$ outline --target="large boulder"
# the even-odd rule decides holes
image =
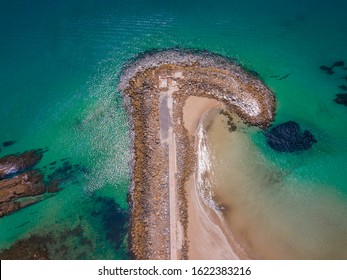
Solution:
[[[26,172],[11,178],[2,180],[0,182],[0,189],[1,193],[0,198],[0,202],[5,202],[17,198],[19,198],[38,195],[46,192],[46,187],[43,181],[43,175],[38,171],[34,170],[32,171]]]
[[[36,196],[46,193],[46,187],[43,181],[43,175],[34,169],[33,171],[26,172],[8,179],[0,180],[0,217],[7,215],[16,211],[22,208],[37,202],[41,199]],[[21,200],[16,200],[19,198],[26,198]]]
[[[25,171],[36,165],[41,159],[43,155],[42,150],[31,150],[18,155],[11,154],[13,155],[8,155],[4,157],[0,158],[0,180],[20,173]]]
[[[277,125],[273,127],[264,133],[267,140],[268,145],[273,149],[277,151],[284,152],[292,152],[303,151],[309,149],[313,144],[317,142],[311,131],[305,130],[302,134],[299,124],[293,121],[289,121],[284,123]]]

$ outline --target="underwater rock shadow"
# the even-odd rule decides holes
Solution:
[[[29,236],[19,240],[13,243],[10,248],[6,249],[0,251],[0,259],[9,260],[49,260],[55,259],[59,260],[68,259],[86,259],[87,254],[91,251],[93,251],[95,247],[91,240],[87,236],[81,224],[79,224],[71,228],[67,227],[58,227],[60,228],[53,227],[47,230],[42,231],[38,233],[34,233]],[[76,242],[77,241],[79,246],[71,246],[71,242]]]
[[[335,103],[338,103],[336,104],[347,106],[347,94],[343,93],[339,94],[336,94],[336,98],[334,99]]]
[[[99,239],[95,239],[89,232],[88,226],[102,224],[100,229],[105,236],[107,241],[103,246],[112,246],[112,249],[116,251],[123,245],[128,233],[128,223],[129,217],[128,212],[124,210],[111,198],[98,197],[94,197],[91,201],[93,209],[90,214],[84,217],[80,216],[76,225],[72,225],[53,224],[50,228],[45,228],[15,242],[7,249],[0,250],[0,259],[5,260],[45,260],[54,259],[58,260],[69,259],[94,259],[94,252],[100,249]],[[125,258],[131,258],[128,254]]]
[[[282,80],[288,78],[288,77],[290,74],[289,73],[287,74],[282,76],[278,75],[271,75],[270,78],[274,78],[278,80]]]
[[[11,140],[7,141],[6,141],[2,143],[3,147],[8,147],[13,145],[17,143],[17,141]]]
[[[339,88],[345,91],[347,91],[347,86],[345,85],[341,85],[337,87],[339,87]]]
[[[332,70],[336,67],[343,67],[345,64],[343,60],[338,60],[340,61],[335,61],[331,66],[321,65],[320,68],[321,70],[326,71],[327,74],[330,75],[334,74],[335,72]]]
[[[127,235],[128,231],[128,224],[129,216],[128,212],[124,210],[111,198],[97,197],[95,200],[95,209],[91,213],[92,217],[99,219],[103,226],[106,234],[106,238],[112,245],[115,250],[119,249]]]

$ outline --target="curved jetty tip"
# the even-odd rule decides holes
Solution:
[[[142,55],[137,59],[126,65],[120,78],[119,88],[122,92],[124,104],[128,114],[130,126],[132,130],[131,135],[133,152],[132,173],[132,181],[130,195],[131,216],[130,231],[130,249],[136,259],[182,259],[187,258],[187,204],[184,185],[194,168],[195,158],[193,138],[188,132],[184,124],[183,115],[183,108],[187,99],[191,96],[203,97],[216,100],[224,110],[236,112],[247,124],[263,128],[267,128],[274,118],[275,100],[273,93],[254,75],[246,71],[234,62],[222,56],[204,52],[174,49],[149,53]]]

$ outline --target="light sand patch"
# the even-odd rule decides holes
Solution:
[[[208,111],[213,108],[218,107],[222,108],[222,104],[221,102],[217,100],[204,97],[193,96],[189,96],[184,105],[183,110],[183,119],[185,128],[188,130],[191,135],[195,135],[199,123],[203,115]]]
[[[159,88],[167,88],[168,84],[168,82],[167,78],[165,78],[159,77]]]

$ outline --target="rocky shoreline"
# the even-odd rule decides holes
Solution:
[[[53,172],[45,178],[44,174],[47,170],[47,166],[44,166],[42,170],[36,167],[36,166],[41,160],[45,152],[47,152],[47,148],[27,151],[22,153],[12,154],[0,158],[0,218],[6,215],[8,215],[25,207],[36,203],[48,198],[50,193],[56,193],[62,190],[61,185],[65,181],[74,179],[77,174],[82,172],[86,174],[87,170],[85,168],[77,164],[73,165],[64,159],[59,163],[56,161],[50,163],[49,168]]]
[[[175,206],[177,210],[177,228],[182,231],[182,238],[177,247],[177,259],[186,259],[188,250],[187,227],[188,222],[186,188],[185,184],[194,170],[196,162],[196,155],[194,149],[194,137],[190,135],[184,126],[183,117],[183,108],[188,97],[193,96],[204,97],[220,101],[224,105],[224,110],[236,112],[245,123],[263,128],[267,128],[274,118],[275,100],[271,91],[256,77],[229,59],[206,52],[173,49],[164,51],[150,52],[140,56],[135,60],[126,65],[120,78],[119,88],[123,95],[123,100],[129,119],[133,159],[131,163],[132,179],[129,195],[129,202],[131,211],[130,230],[130,250],[135,259],[170,259],[172,252],[170,236],[169,174],[169,163],[168,144],[163,141],[159,103],[162,97],[172,98],[172,128],[174,133],[175,161],[177,168],[175,172],[175,183],[178,200]]]
[[[44,150],[39,149],[25,152],[21,154],[16,154],[10,155],[0,158],[0,218],[4,216],[12,213],[20,209],[38,202],[42,199],[40,196],[46,192],[46,187],[44,182],[42,173],[38,170],[34,170],[32,169],[43,157]]]

